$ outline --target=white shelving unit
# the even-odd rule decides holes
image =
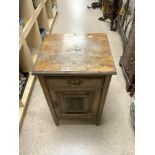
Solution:
[[[46,32],[46,34],[50,33],[51,30],[55,19],[57,14],[57,9],[55,6],[56,10],[54,15],[53,12],[53,1],[49,0],[19,0],[19,16],[21,20],[22,18],[24,24],[22,25],[19,24],[19,68],[20,72],[29,72],[29,75],[28,80],[26,84],[22,98],[20,99],[19,108],[19,123],[20,127],[21,127],[24,116],[27,106],[27,105],[31,92],[35,78],[35,76],[31,75],[32,70],[35,63],[37,59],[38,53],[41,47],[43,41],[40,34],[39,28],[44,28]]]

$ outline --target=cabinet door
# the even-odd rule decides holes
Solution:
[[[62,107],[62,112],[65,113],[88,113],[90,111],[90,107],[91,97],[92,97],[89,92],[80,92],[82,93],[78,92],[79,93],[71,92],[61,92],[63,93],[58,93],[58,98],[60,98],[59,102],[60,104],[61,109]]]
[[[51,96],[52,102],[54,106],[56,114],[61,117],[70,116],[74,117],[78,116],[82,116],[91,117],[96,115],[97,113],[99,102],[100,101],[101,89],[87,88],[65,88],[65,90],[63,90],[60,88],[49,88],[49,91]]]

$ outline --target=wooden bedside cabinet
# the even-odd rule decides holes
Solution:
[[[43,44],[36,63],[33,70],[33,74],[37,76],[40,82],[55,123],[58,125],[59,123],[59,119],[79,119],[88,120],[96,123],[96,125],[99,125],[104,104],[110,81],[112,75],[116,74],[115,66],[112,59],[108,42],[106,34],[98,33],[93,34],[84,34],[80,35],[76,34],[63,34],[65,35],[57,34],[47,35],[44,40]]]

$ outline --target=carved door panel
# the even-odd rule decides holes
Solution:
[[[71,88],[67,89],[67,87],[64,91],[60,88],[50,88],[49,90],[52,100],[53,105],[57,116],[72,116],[72,117],[80,115],[81,116],[95,116],[98,110],[98,105],[100,100],[101,90],[102,89],[86,88]]]

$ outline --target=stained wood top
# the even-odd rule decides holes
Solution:
[[[33,70],[33,74],[36,75],[42,74],[43,75],[95,75],[116,74],[116,70],[113,61],[111,54],[109,45],[107,35],[103,33],[94,33],[92,34],[58,34],[46,35],[43,42],[42,47],[35,65]]]

